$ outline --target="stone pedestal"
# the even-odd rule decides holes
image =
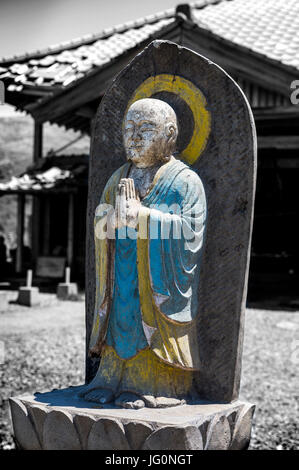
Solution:
[[[23,305],[31,307],[31,306],[38,305],[40,302],[39,293],[39,289],[36,287],[28,287],[24,286],[26,287],[20,287],[17,302],[21,305]]]
[[[61,300],[67,300],[71,298],[73,296],[77,296],[78,294],[78,288],[76,283],[60,283],[57,288],[57,297]]]
[[[10,399],[11,412],[15,437],[18,445],[22,449],[40,449],[77,450],[81,449],[98,450],[238,450],[247,449],[250,441],[252,418],[254,411],[254,405],[238,401],[230,404],[218,404],[204,402],[163,409],[144,408],[139,410],[124,409],[113,406],[103,406],[76,398],[76,386],[62,390],[54,390],[48,393],[38,393],[33,396],[22,396]]]

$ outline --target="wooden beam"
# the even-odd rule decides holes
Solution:
[[[96,114],[96,110],[89,106],[83,106],[76,111],[76,115],[83,117],[85,117],[89,119],[93,119],[94,118]]]
[[[289,158],[283,157],[281,158],[277,158],[276,161],[277,168],[282,169],[299,169],[299,159],[297,158]]]
[[[18,195],[17,200],[17,237],[16,260],[16,272],[18,273],[22,272],[23,264],[23,254],[24,236],[24,232],[25,210],[25,195],[21,194],[23,195]]]
[[[262,120],[266,119],[269,120],[277,120],[298,119],[299,117],[299,106],[297,105],[293,105],[286,107],[268,108],[262,109],[262,108],[254,110],[253,111],[255,120]]]
[[[258,148],[261,149],[269,148],[270,149],[298,149],[299,151],[299,136],[293,136],[258,136]]]
[[[43,156],[43,125],[35,120],[34,125],[34,140],[33,157],[33,161],[36,162]]]

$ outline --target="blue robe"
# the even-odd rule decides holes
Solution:
[[[158,170],[151,189],[143,200],[139,216],[138,237],[135,230],[126,227],[117,231],[115,240],[108,242],[113,244],[110,267],[113,271],[113,286],[109,286],[112,294],[111,302],[105,302],[104,288],[100,297],[96,302],[95,317],[91,347],[96,343],[99,334],[109,346],[113,347],[120,358],[127,359],[136,355],[140,350],[150,347],[157,356],[165,362],[186,369],[198,369],[200,362],[198,355],[197,334],[194,320],[200,308],[197,301],[197,289],[200,272],[200,262],[204,239],[206,216],[206,203],[203,185],[198,175],[181,161],[173,159]],[[128,174],[129,164],[126,164],[114,174],[107,184],[103,194],[102,202],[115,204],[115,196],[119,180]],[[98,210],[97,217],[103,217],[102,212]],[[101,251],[107,249],[102,243]]]

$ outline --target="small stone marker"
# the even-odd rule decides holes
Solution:
[[[65,282],[63,283],[59,283],[58,287],[57,288],[57,295],[58,299],[63,300],[71,300],[72,295],[73,296],[77,296],[78,294],[78,287],[76,283],[72,283],[70,282],[71,274],[71,269],[70,267],[66,267],[65,272]]]
[[[32,287],[32,270],[27,270],[26,285],[28,287]]]
[[[20,287],[19,289],[19,293],[17,301],[18,304],[27,306],[32,307],[30,306],[38,305],[40,300],[39,297],[39,289],[36,287],[32,287],[32,269],[28,270],[27,269],[26,286]]]

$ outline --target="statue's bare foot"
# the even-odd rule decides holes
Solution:
[[[77,387],[76,388],[76,392],[78,396],[78,397],[83,398],[90,392],[96,389],[102,389],[104,388],[100,386],[102,385],[95,380],[97,379],[94,379],[94,380],[87,384]]]
[[[118,406],[125,408],[132,409],[139,409],[145,407],[145,402],[139,396],[134,394],[135,393],[125,392],[127,393],[122,393],[115,401],[115,405]]]
[[[85,395],[80,395],[87,401],[94,402],[102,404],[106,404],[112,402],[114,399],[114,395],[112,391],[107,389],[98,388],[94,388],[96,389],[86,391]]]
[[[145,395],[141,398],[143,398],[146,407],[155,408],[162,408],[173,407],[185,404],[186,402],[185,400],[174,398],[163,397],[159,396],[160,397],[156,397],[149,395]]]
[[[70,386],[69,389],[78,396],[81,396],[81,393],[84,393],[85,390],[85,393],[87,389],[87,385],[85,384],[77,386]]]

